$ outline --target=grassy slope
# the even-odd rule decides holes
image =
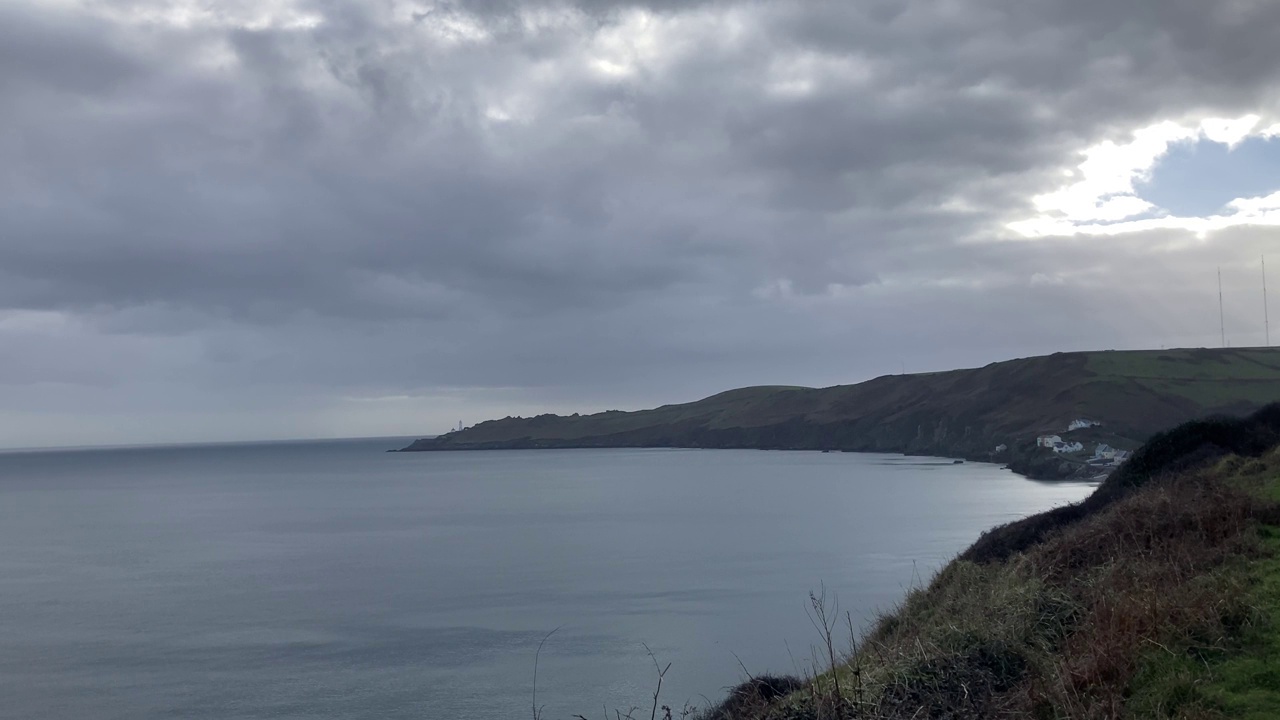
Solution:
[[[1106,421],[1108,438],[1137,443],[1163,428],[1213,412],[1243,413],[1280,398],[1280,349],[1234,349],[1068,353],[996,363],[977,369],[879,378],[859,384],[818,389],[794,387],[754,387],[729,391],[699,401],[634,412],[613,411],[583,416],[543,416],[490,421],[410,447],[423,450],[498,447],[660,446],[820,448],[951,454],[979,458],[997,444],[1025,443],[1038,432],[1061,431],[1071,419],[1084,416]]]
[[[1280,525],[1266,524],[1259,529],[1264,555],[1241,569],[1250,588],[1249,601],[1264,617],[1240,636],[1238,650],[1219,657],[1202,672],[1199,666],[1188,667],[1184,662],[1175,677],[1183,679],[1182,685],[1163,686],[1159,681],[1168,677],[1157,677],[1153,683],[1157,695],[1193,696],[1199,688],[1201,704],[1219,710],[1228,717],[1244,720],[1270,720],[1280,717]],[[1261,466],[1247,465],[1236,473],[1244,476],[1244,481],[1275,502],[1280,503],[1280,453],[1272,453]]]
[[[820,718],[1277,718],[1280,712],[1280,407],[1274,405],[1248,420],[1193,423],[1156,437],[1084,504],[1083,513],[1050,513],[994,530],[944,570],[925,588],[912,592],[897,611],[884,617],[844,662],[807,683],[769,682],[794,691],[774,700],[761,700],[758,683],[746,683],[706,716],[714,720],[816,720]],[[1043,530],[1032,538],[1026,527]]]

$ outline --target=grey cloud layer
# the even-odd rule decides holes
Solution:
[[[228,3],[176,24],[173,2],[6,4],[0,17],[0,307],[7,313],[61,313],[60,330],[0,325],[13,350],[0,356],[6,387],[90,381],[137,395],[156,382],[200,388],[223,397],[268,384],[302,404],[326,394],[414,392],[448,386],[543,388],[540,396],[608,405],[750,381],[835,382],[895,369],[904,354],[932,368],[1060,348],[1198,337],[1198,290],[1168,291],[1171,278],[1192,278],[1200,263],[1241,263],[1273,238],[1265,232],[1191,251],[1169,236],[992,244],[1005,221],[1028,213],[1030,197],[1053,186],[1081,148],[1172,116],[1275,111],[1280,104],[1280,6],[1267,2],[940,1],[936,2],[384,2]],[[1161,293],[1156,310],[1094,323],[1145,294]],[[322,19],[312,26],[284,27],[293,16]]]

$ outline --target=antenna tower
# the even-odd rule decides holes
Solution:
[[[1221,275],[1221,271],[1219,266],[1218,271],[1219,307],[1220,305],[1220,329],[1221,333],[1222,347],[1226,348],[1225,333],[1225,324],[1223,308],[1223,299]]]
[[[1270,347],[1269,330],[1269,310],[1267,296],[1266,276],[1265,265],[1265,255],[1261,257],[1262,266],[1262,283],[1264,306],[1264,320],[1265,338],[1266,346]]]

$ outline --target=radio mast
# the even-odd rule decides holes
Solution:
[[[1217,270],[1218,278],[1219,299],[1220,311],[1220,326],[1222,346],[1224,348],[1226,347],[1225,334],[1225,324],[1223,308],[1223,299],[1221,275],[1220,265]]]
[[[1269,332],[1269,310],[1267,296],[1267,291],[1265,265],[1265,255],[1261,257],[1262,276],[1262,283],[1264,306],[1264,318],[1265,340],[1266,346],[1270,347]]]

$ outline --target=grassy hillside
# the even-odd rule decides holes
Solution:
[[[1033,472],[1031,447],[1036,434],[1063,431],[1072,419],[1085,417],[1105,423],[1086,439],[1134,447],[1158,430],[1213,413],[1243,414],[1280,398],[1280,349],[1252,349],[1063,353],[991,364],[982,368],[923,374],[886,376],[855,385],[815,388],[772,386],[734,389],[694,402],[634,412],[613,411],[589,415],[504,418],[412,444],[407,450],[640,446],[829,449],[932,454],[1022,462]],[[997,445],[1010,446],[1004,457],[991,455]]]
[[[897,611],[884,616],[843,659],[821,650],[823,667],[812,678],[756,678],[735,689],[724,703],[699,716],[705,720],[798,720],[1024,718],[1028,720],[1148,718],[1205,719],[1280,718],[1280,406],[1271,406],[1247,420],[1196,422],[1155,438],[1082,504],[995,529],[947,567],[926,587],[913,591]],[[828,627],[820,600],[814,603],[818,627]]]

